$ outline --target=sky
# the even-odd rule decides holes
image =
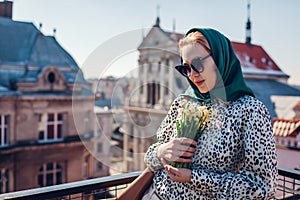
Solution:
[[[176,33],[184,33],[192,27],[212,27],[222,32],[232,41],[245,42],[245,27],[247,19],[247,0],[179,0],[151,0],[145,1],[135,0],[40,0],[13,0],[13,20],[31,22],[38,28],[42,22],[41,32],[46,35],[53,35],[53,29],[56,29],[55,38],[71,55],[82,69],[86,78],[98,78],[104,75],[122,76],[134,72],[138,65],[138,53],[137,48],[148,31],[154,24],[157,16],[160,16],[160,27],[167,31],[171,31],[175,28]],[[251,0],[250,17],[252,24],[252,44],[261,45],[283,71],[290,76],[289,83],[300,85],[300,67],[299,63],[300,31],[298,19],[300,19],[300,0]]]

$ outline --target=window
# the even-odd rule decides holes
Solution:
[[[0,167],[0,194],[9,192],[9,174],[7,169],[2,168],[2,170]]]
[[[100,153],[103,151],[103,145],[100,141],[98,144],[97,142],[97,152]]]
[[[0,115],[0,147],[2,146],[6,146],[8,145],[9,131],[9,116],[7,115]]]
[[[169,95],[169,84],[170,83],[166,82],[166,85],[164,89],[165,91],[165,95]]]
[[[55,74],[54,72],[50,72],[48,75],[48,80],[50,84],[53,84],[54,83],[56,79]]]
[[[132,123],[130,126],[130,134],[129,132],[130,139],[133,139],[134,137],[134,126]],[[137,116],[134,116],[134,120],[136,117]]]
[[[158,62],[158,70],[156,71],[160,72],[161,68],[161,62]]]
[[[55,162],[51,163],[44,164],[40,167],[38,175],[38,183],[40,187],[55,185],[63,183],[62,182],[62,169],[60,165]]]
[[[170,66],[169,65],[170,60],[168,59],[166,59],[166,64],[165,62],[166,66]]]
[[[249,56],[246,56],[246,61],[250,62],[251,64],[253,62],[253,58]]]
[[[61,113],[48,113],[44,114],[39,114],[39,125],[38,127],[39,141],[50,141],[61,140],[63,137],[63,114]]]
[[[97,165],[97,171],[101,171],[103,168],[103,166],[102,162],[98,162]]]
[[[158,83],[148,83],[147,86],[147,104],[153,105],[157,104],[159,99],[160,99],[160,84]]]
[[[83,177],[84,179],[88,179],[89,177],[89,169],[91,160],[90,159],[90,155],[88,155],[84,157],[83,168]]]
[[[142,65],[141,63],[140,68],[141,73],[143,73],[143,63]]]
[[[129,155],[132,159],[134,157],[134,153],[132,148],[130,148],[129,151]]]
[[[142,82],[140,82],[140,88],[139,88],[140,90],[140,94],[143,94],[143,87],[144,87]]]
[[[152,63],[149,63],[148,72],[152,72]]]

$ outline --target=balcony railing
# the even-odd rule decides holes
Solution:
[[[66,200],[81,199],[85,200],[98,199],[116,199],[119,193],[139,175],[142,171],[137,171],[139,172],[134,172],[106,177],[98,178],[87,180],[69,183],[46,187],[27,190],[9,193],[4,194],[0,195],[0,199],[27,199],[42,200],[53,199]],[[278,167],[279,176],[278,185],[276,199],[295,200],[300,200],[300,171]]]
[[[280,197],[276,199],[295,200],[299,200],[300,198],[300,172],[299,170],[295,170],[279,167],[278,168],[278,174],[279,172],[277,191],[277,196],[279,196]]]

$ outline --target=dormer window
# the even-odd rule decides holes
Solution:
[[[261,60],[262,62],[268,66],[272,66],[273,65],[272,61],[268,59],[263,57]]]
[[[253,58],[249,56],[246,56],[246,61],[252,63],[253,62]]]
[[[53,84],[55,82],[56,78],[55,73],[54,72],[50,72],[48,75],[48,77],[47,77],[50,84]]]

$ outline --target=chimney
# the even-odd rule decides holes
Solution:
[[[12,6],[13,2],[11,1],[4,0],[3,2],[0,2],[0,17],[4,17],[7,18],[12,19]]]

